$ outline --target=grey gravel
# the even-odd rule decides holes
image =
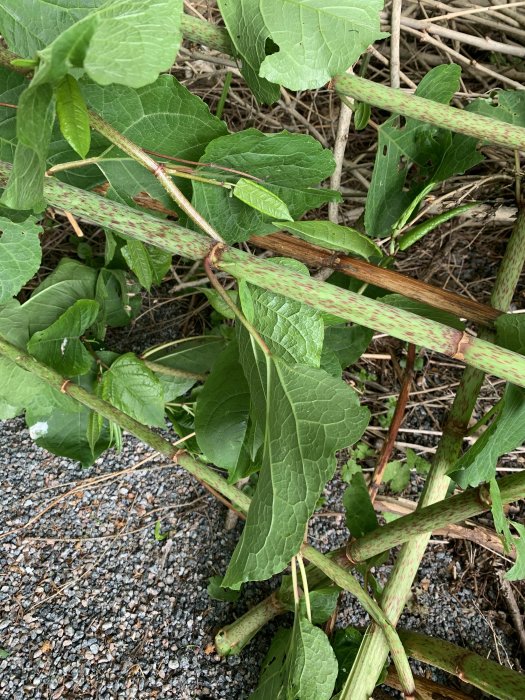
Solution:
[[[87,471],[68,459],[54,457],[33,444],[21,419],[3,422],[0,436],[2,532],[18,529],[16,533],[0,540],[0,647],[10,654],[0,665],[0,697],[12,700],[74,698],[127,699],[247,698],[257,682],[258,671],[276,625],[264,630],[240,657],[221,659],[210,650],[214,632],[264,597],[276,583],[247,586],[244,598],[236,604],[210,601],[206,589],[209,576],[223,574],[242,526],[228,532],[224,526],[226,509],[181,470],[156,458],[133,471],[93,486],[86,485],[58,503],[30,527],[19,529],[52,501],[88,478],[133,467],[151,454],[149,448],[126,436],[121,454],[110,451]],[[515,652],[514,640],[505,633],[500,618],[483,613],[469,584],[453,595],[449,591],[454,569],[460,575],[462,564],[450,549],[439,546],[426,558],[415,588],[415,595],[402,621],[403,626],[435,634],[512,665]],[[342,517],[315,517],[310,532],[311,543],[323,550],[342,544],[346,535]],[[368,617],[346,596],[338,623],[365,626]],[[341,484],[336,481],[327,492],[325,510],[340,510]],[[159,543],[152,535],[157,518],[167,538]],[[383,581],[391,566],[387,563],[378,574]]]

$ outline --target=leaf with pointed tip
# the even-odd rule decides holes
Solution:
[[[55,92],[57,116],[61,131],[65,139],[81,158],[85,158],[90,148],[91,135],[88,110],[77,81],[74,77],[68,74],[60,82],[55,88]]]
[[[330,376],[322,370],[302,365],[291,366],[273,356],[263,356],[250,337],[244,334],[244,345],[241,349],[241,360],[253,395],[264,383],[265,390],[256,407],[257,419],[264,430],[264,446],[262,467],[243,533],[230,562],[224,581],[224,586],[237,587],[246,580],[263,580],[282,570],[300,547],[308,520],[311,516],[324,486],[333,475],[336,466],[335,451],[353,443],[361,436],[368,422],[369,410],[360,407],[356,394],[344,383]]]
[[[296,235],[300,238],[315,245],[333,250],[355,254],[367,259],[374,257],[383,258],[382,250],[377,246],[366,236],[352,228],[321,220],[322,221],[303,221],[290,223],[286,222],[274,222],[277,227],[283,228]]]
[[[240,178],[233,189],[233,196],[268,217],[283,219],[287,221],[293,221],[286,204],[275,194],[252,180],[245,178]]]
[[[262,667],[261,677],[257,688],[250,697],[251,700],[296,700],[296,698],[310,698],[317,700],[327,700],[331,698],[338,672],[337,661],[327,636],[320,628],[313,626],[303,614],[296,614],[292,630],[279,630],[274,637]]]
[[[252,175],[262,181],[264,187],[284,201],[292,217],[297,219],[310,209],[318,207],[328,201],[340,201],[339,192],[314,187],[320,182],[330,176],[335,166],[332,153],[309,136],[284,132],[266,135],[255,129],[248,129],[241,132],[218,138],[210,143],[201,159],[203,163],[212,163]],[[226,189],[199,182],[193,182],[193,203],[196,209],[214,226],[228,243],[246,240],[253,234],[264,234],[275,230],[275,226],[262,214],[230,195]],[[238,180],[238,175],[220,170],[221,179],[234,183]]]
[[[39,235],[42,231],[42,227],[35,223],[35,219],[31,217],[20,223],[16,223],[4,217],[0,217],[0,304],[4,303],[19,292],[23,285],[31,279],[39,269],[41,260],[41,251]]]
[[[89,371],[93,363],[93,358],[79,338],[95,321],[99,312],[99,306],[97,302],[92,300],[78,300],[68,309],[52,324],[44,330],[36,332],[30,339],[27,345],[27,349],[32,355],[45,364],[55,369],[66,377],[70,377],[84,374]]]
[[[126,353],[113,362],[110,368],[104,374],[98,388],[101,397],[140,422],[147,425],[164,427],[164,398],[162,385],[153,372],[146,367],[133,353]]]
[[[103,423],[95,441],[91,446],[88,436],[88,427],[93,415],[92,411],[83,406],[76,412],[55,410],[42,418],[40,408],[36,406],[27,411],[26,420],[31,436],[39,446],[55,454],[79,461],[83,467],[89,467],[110,445],[110,438],[107,424]]]

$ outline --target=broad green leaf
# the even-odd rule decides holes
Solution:
[[[195,426],[197,442],[209,461],[232,472],[239,459],[247,431],[250,403],[248,386],[239,362],[237,343],[231,343],[221,354],[198,396],[195,411]]]
[[[114,127],[134,142],[156,152],[198,162],[210,141],[227,133],[226,125],[210,113],[208,106],[198,97],[190,92],[171,75],[161,75],[154,83],[136,90],[118,85],[103,87],[83,78],[80,84],[87,101],[92,108]],[[173,208],[173,203],[153,175],[117,148],[109,144],[97,154],[103,156],[103,161],[99,163],[100,169],[111,184],[110,195],[112,190],[129,203],[129,199],[144,191]],[[188,188],[187,180],[178,179],[177,185]],[[56,162],[66,158],[65,154],[56,157]]]
[[[264,447],[261,471],[243,533],[233,555],[224,579],[224,586],[235,587],[248,580],[263,580],[282,570],[300,547],[308,520],[312,514],[326,482],[332,477],[336,466],[335,451],[352,444],[361,436],[368,422],[368,410],[360,407],[356,394],[344,383],[328,375],[322,370],[304,365],[291,366],[279,359],[269,356],[261,357],[261,352],[253,346],[253,340],[244,333],[241,360],[253,395],[264,385],[263,398],[257,397],[256,416],[264,431]]]
[[[67,412],[56,410],[46,416],[42,416],[42,412],[36,407],[29,409],[26,415],[26,421],[31,436],[39,446],[55,454],[79,461],[83,467],[89,467],[110,445],[110,438],[107,426],[103,426],[93,446],[88,439],[88,428],[93,412],[83,406],[76,412]]]
[[[64,137],[74,150],[79,154],[81,158],[85,158],[89,150],[91,137],[88,110],[76,79],[68,74],[60,81],[55,90],[57,116],[61,131]]]
[[[129,267],[136,275],[140,283],[146,290],[150,291],[152,285],[156,285],[160,284],[171,265],[172,255],[137,240],[129,239],[122,248],[121,252]]]
[[[210,143],[201,159],[203,163],[212,163],[234,169],[258,178],[264,182],[264,187],[284,201],[292,217],[297,219],[310,209],[318,207],[328,201],[340,201],[339,193],[314,187],[320,182],[330,176],[335,166],[333,155],[310,136],[284,132],[266,135],[253,128],[216,139]],[[198,182],[193,182],[193,205],[219,232],[230,243],[246,240],[253,234],[266,234],[276,229],[262,214],[235,198],[231,197],[226,189]],[[234,183],[238,180],[238,175],[218,170],[222,180]]]
[[[455,174],[460,174],[484,160],[476,148],[476,139],[458,134],[409,118],[405,119],[394,115],[380,126],[376,158],[365,210],[365,225],[368,235],[376,237],[388,236],[401,215],[424,188],[433,183],[437,183]],[[421,81],[416,91],[416,95],[447,105],[459,87],[460,67],[455,65],[441,65],[431,70]]]
[[[132,353],[126,353],[113,362],[110,368],[104,374],[98,388],[101,397],[140,422],[147,425],[164,427],[164,399],[162,385],[155,375]]]
[[[398,493],[404,490],[410,481],[410,468],[407,462],[402,462],[396,459],[395,461],[389,462],[386,467],[383,476],[383,481],[388,484],[393,492]]]
[[[55,115],[55,107],[52,88],[48,85],[27,88],[21,95],[18,102],[16,129],[17,143],[14,156],[13,169],[1,201],[5,205],[16,210],[43,210],[46,205],[43,194],[44,176],[46,168],[46,158],[51,138]]]
[[[19,323],[26,326],[29,337],[38,331],[43,330],[55,322],[57,318],[79,299],[94,299],[97,274],[96,270],[76,261],[66,258],[61,260],[59,264],[55,269],[34,291],[29,299],[20,308],[18,315]]]
[[[341,690],[351,670],[358,653],[363,637],[362,633],[352,627],[336,630],[332,642],[332,646],[338,662],[338,674],[335,688],[337,691]]]
[[[375,331],[356,324],[350,326],[330,326],[325,329],[325,336],[323,350],[329,350],[335,353],[342,369],[344,369],[355,363],[359,359],[370,343]]]
[[[525,527],[523,524],[511,521],[511,524],[519,535],[519,538],[514,538],[514,543],[516,547],[516,561],[512,568],[507,573],[505,577],[508,580],[521,580],[525,579]]]
[[[297,698],[312,700],[327,700],[331,699],[338,671],[337,661],[327,636],[323,631],[310,623],[304,615],[296,615],[293,628],[289,630],[279,630],[275,636],[263,664],[259,685],[251,696],[251,700],[297,700]]]
[[[0,402],[3,406],[2,412],[17,415],[21,414],[27,408],[33,405],[50,412],[54,407],[69,411],[80,411],[80,405],[68,396],[54,389],[34,374],[25,370],[6,358],[0,357]],[[0,308],[0,336],[25,351],[29,335],[28,322],[22,311],[23,307],[14,298]]]
[[[272,353],[290,363],[300,363],[319,368],[325,331],[321,313],[305,304],[255,286],[242,280],[239,284],[239,297],[243,312],[249,321],[255,325]],[[290,268],[309,276],[308,269],[300,262],[287,259],[275,258],[271,261]]]
[[[240,592],[225,588],[222,587],[222,576],[213,576],[209,578],[209,582],[207,588],[207,593],[211,599],[226,602],[234,602],[238,600],[240,596]]]
[[[96,301],[88,300],[78,300],[68,309],[52,324],[44,330],[36,332],[30,339],[27,345],[28,351],[41,362],[55,369],[67,378],[87,373],[93,364],[93,358],[79,338],[95,321],[99,312],[99,306]]]
[[[79,20],[94,9],[104,4],[106,0],[40,0],[0,0],[0,24],[3,36],[12,51],[28,58],[33,58],[37,52],[49,44],[66,29]]]
[[[515,449],[525,441],[525,389],[508,383],[503,396],[503,405],[497,417],[476,442],[454,465],[449,476],[462,487],[475,486],[494,477],[499,457]]]
[[[31,279],[39,269],[41,260],[41,252],[39,235],[43,230],[32,217],[21,223],[17,223],[0,216],[0,304],[4,303],[19,292],[23,285]]]
[[[370,44],[386,36],[380,29],[379,21],[383,0],[333,0],[329,3],[318,0],[260,0],[259,4],[265,27],[273,42],[279,47],[279,51],[268,56],[262,62],[259,75],[271,82],[280,84],[292,90],[302,90],[322,87],[335,75],[343,72],[357,60]]]
[[[431,306],[425,303],[410,299],[399,294],[389,294],[380,298],[381,302],[385,303],[390,305],[429,319],[459,330],[465,330],[465,324],[452,314],[437,308]]]
[[[352,536],[356,538],[364,535],[374,530],[378,527],[377,517],[369,495],[368,490],[361,468],[354,462],[354,468],[349,480],[349,484],[343,495],[343,503],[345,510],[346,524]]]
[[[259,75],[260,66],[266,55],[266,47],[268,36],[261,13],[260,4],[251,0],[218,0],[218,5],[234,46],[242,57],[241,72],[259,102],[266,104],[271,104],[277,101],[280,96],[279,86],[269,82]]]
[[[275,194],[256,182],[246,178],[240,178],[233,189],[233,196],[268,217],[283,219],[287,221],[293,221],[286,204]]]
[[[141,355],[146,359],[177,369],[195,373],[202,374],[210,371],[226,345],[226,339],[219,335],[207,335],[193,338],[186,338],[168,343],[147,350]]]
[[[374,257],[383,258],[382,251],[367,237],[352,228],[340,225],[327,221],[302,221],[293,223],[281,222],[274,222],[277,227],[285,229],[302,239],[318,246],[342,252],[355,254],[367,259]]]
[[[181,36],[180,26],[182,14],[182,0],[108,0],[62,32],[55,40],[39,53],[40,63],[33,79],[33,85],[60,81],[72,67],[83,67],[89,77],[101,85],[116,83],[138,88],[153,82],[160,73],[170,68],[179,48]]]

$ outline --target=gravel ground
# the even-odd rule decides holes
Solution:
[[[149,450],[132,438],[126,438],[121,455],[110,451],[88,471],[68,460],[52,456],[32,443],[22,420],[4,421],[0,434],[2,513],[2,532],[19,528],[58,497],[91,477],[136,468],[97,484],[85,484],[24,530],[0,539],[0,647],[10,654],[0,665],[0,697],[15,700],[26,698],[123,698],[227,698],[231,700],[247,698],[257,682],[259,668],[273,631],[267,628],[239,657],[220,659],[208,649],[215,630],[241,614],[270,590],[269,584],[247,587],[245,599],[234,604],[211,601],[206,592],[208,577],[224,571],[240,530],[225,531],[225,509],[184,472],[157,459],[148,459]],[[438,635],[504,662],[516,655],[514,642],[482,608],[467,580],[460,592],[450,595],[450,585],[463,566],[451,550],[439,545],[422,567],[413,600],[403,619],[403,626]],[[323,549],[340,544],[346,535],[341,517],[315,517],[311,530],[311,543]],[[339,623],[365,625],[368,618],[347,599]],[[327,495],[326,509],[341,509],[337,480]],[[158,519],[168,538],[160,542],[154,538],[154,523]],[[380,573],[381,579],[390,569],[386,565]]]

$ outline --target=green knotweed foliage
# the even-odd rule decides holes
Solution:
[[[382,39],[379,0],[218,0],[226,30],[183,14],[183,0],[0,0],[0,32],[10,50],[0,53],[0,156],[4,188],[0,202],[0,339],[15,347],[0,355],[0,419],[24,415],[31,437],[43,448],[89,466],[110,447],[120,448],[123,424],[170,430],[170,439],[185,438],[184,450],[222,470],[228,480],[215,478],[214,485],[241,497],[246,523],[226,572],[209,580],[210,598],[236,601],[242,584],[283,573],[292,560],[292,575],[283,576],[273,612],[294,612],[293,626],[274,635],[253,699],[320,700],[339,697],[365,700],[383,675],[385,656],[368,657],[358,649],[368,639],[355,630],[339,630],[331,641],[320,627],[333,615],[344,580],[303,564],[300,554],[311,518],[336,467],[338,450],[350,448],[348,463],[342,469],[347,528],[353,537],[383,536],[359,461],[372,456],[362,437],[371,415],[341,374],[359,359],[377,330],[457,356],[467,328],[461,319],[440,308],[335,274],[324,284],[312,279],[308,268],[296,260],[277,258],[265,263],[230,247],[283,229],[298,243],[360,258],[389,268],[398,252],[424,241],[437,226],[476,205],[470,202],[413,225],[424,198],[440,183],[481,163],[484,142],[506,143],[500,127],[512,129],[513,145],[525,142],[525,93],[507,90],[465,106],[466,112],[448,106],[459,88],[459,66],[437,66],[422,79],[414,98],[408,94],[402,117],[395,114],[379,124],[377,154],[365,209],[363,231],[324,220],[318,209],[343,197],[325,186],[336,165],[333,154],[310,135],[248,128],[234,133],[170,73],[183,35],[220,51],[230,50],[258,102],[274,104],[284,87],[293,90],[320,89],[352,67],[371,43]],[[496,473],[497,459],[525,441],[524,325],[521,316],[504,314],[496,322],[496,344],[476,340],[479,354],[466,357],[475,367],[498,369],[511,380],[480,439],[447,467],[450,477],[463,488],[486,483],[497,531],[518,556],[507,578],[525,578],[525,528],[506,519]],[[107,330],[128,326],[140,313],[143,291],[153,293],[171,268],[173,253],[197,260],[211,254],[214,264],[239,276],[237,287],[223,292],[199,281],[193,290],[212,306],[209,329],[201,336],[174,339],[140,353],[113,351]],[[41,243],[52,243],[53,226],[43,213],[48,204],[82,214],[86,196],[98,203],[86,219],[105,228],[96,241],[76,240],[54,270],[42,269]],[[405,694],[412,695],[410,670],[399,641],[378,604],[353,579],[348,586],[380,624],[401,667]],[[425,474],[429,466],[408,450],[405,460],[390,461],[383,479],[394,492],[406,488],[412,469]],[[377,602],[383,594],[370,569],[380,559],[372,558],[358,567]],[[370,119],[370,103],[360,94],[355,128],[365,129]],[[217,252],[201,234],[203,218],[226,244]],[[355,690],[350,671],[367,665],[368,688]],[[87,390],[96,403],[75,401],[68,393],[69,385]],[[49,199],[49,182],[71,195],[61,206]],[[250,624],[249,634],[223,653],[235,653],[258,631]],[[37,364],[60,375],[55,385],[35,370]],[[445,109],[443,125],[427,115],[433,105]],[[230,486],[242,480],[251,499]],[[458,114],[469,114],[469,130],[462,129]],[[155,216],[144,216],[145,201],[155,205]],[[374,105],[373,83],[361,79]],[[96,188],[104,192],[104,199],[85,192]],[[157,522],[154,537],[164,538]]]

